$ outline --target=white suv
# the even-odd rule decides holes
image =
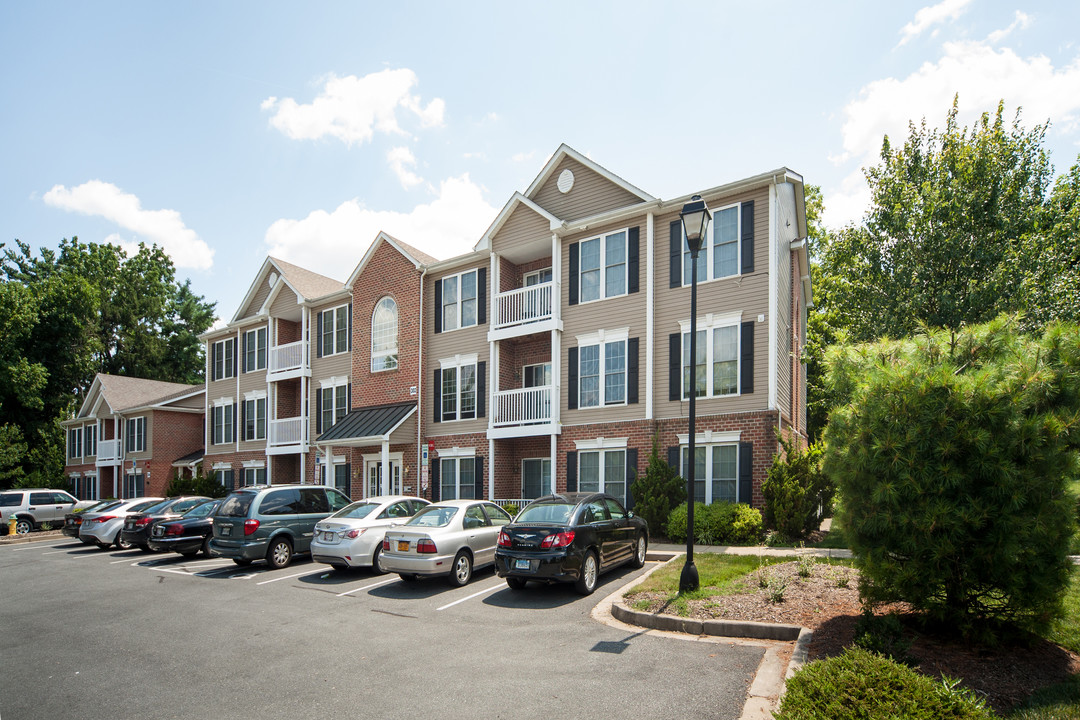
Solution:
[[[9,518],[16,517],[16,534],[26,534],[48,522],[56,528],[62,527],[66,513],[92,505],[94,501],[79,501],[67,492],[53,489],[17,489],[0,491],[0,533],[7,534],[9,526]]]

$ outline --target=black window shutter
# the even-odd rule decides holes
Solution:
[[[351,382],[347,384],[347,412],[351,412],[353,409],[352,390],[352,386]]]
[[[347,496],[351,499],[351,479],[352,475],[351,470],[351,464],[346,462],[345,467],[345,486],[344,491]]]
[[[231,469],[223,472],[225,489],[230,492],[234,489],[235,485],[234,470]]]
[[[577,492],[577,451],[568,451],[566,455],[567,484],[566,489],[567,492]]]
[[[218,353],[218,347],[217,343],[211,343],[211,347],[210,374],[211,380],[215,380],[219,379],[217,375],[216,364]]]
[[[136,497],[143,497],[145,494],[144,475],[139,473],[136,477]]]
[[[347,348],[348,352],[352,350],[353,315],[353,306],[350,302],[347,309],[348,317]]]
[[[319,312],[317,315],[316,357],[321,358],[323,354],[323,348],[322,344],[323,340],[323,313]]]
[[[578,408],[578,348],[574,347],[568,349],[568,385],[567,408],[571,410]]]
[[[244,425],[243,421],[245,412],[245,402],[241,402],[239,405],[239,410],[237,418],[234,418],[237,420],[237,424],[240,429],[240,437],[245,440],[248,439],[244,430]]]
[[[236,340],[234,337],[231,342],[233,353],[233,363],[232,374],[235,378],[238,374],[238,354],[236,351],[237,345]],[[235,419],[235,413],[234,416]]]
[[[753,497],[752,493],[753,463],[753,443],[747,442],[739,442],[739,456],[738,460],[739,468],[738,472],[739,476],[738,501],[747,504],[752,504]]]
[[[316,433],[322,433],[322,392],[320,388],[316,388],[315,392],[316,396]]]
[[[485,495],[484,486],[485,488],[484,475],[484,457],[476,457],[474,461],[474,498],[479,499],[484,499]]]
[[[750,394],[754,392],[754,321],[743,322],[741,326],[740,394]]]
[[[681,333],[673,333],[669,335],[669,401],[679,401],[681,397],[681,361],[682,339]]]
[[[632,492],[632,484],[637,475],[638,450],[635,448],[629,448],[626,453],[626,509],[631,511],[634,505],[634,500]]]
[[[571,243],[569,246],[569,280],[568,290],[569,294],[568,305],[574,305],[578,304],[579,298],[579,266],[580,262],[579,255],[580,252],[579,243]]]
[[[481,418],[486,417],[486,362],[478,362],[476,373],[476,391],[477,395],[476,404],[477,410],[476,417]]]
[[[628,236],[627,256],[628,260],[628,293],[639,293],[639,227],[633,227],[629,229]]]
[[[487,314],[487,268],[482,267],[478,269],[477,277],[478,303],[477,316],[479,325],[484,325],[487,321],[486,312]]]
[[[667,453],[667,463],[676,473],[680,473],[680,446],[673,446],[668,448]]]
[[[434,281],[434,333],[442,333],[442,279]]]
[[[431,498],[432,502],[439,502],[441,489],[440,478],[440,470],[441,464],[438,458],[430,457],[431,467]]]
[[[434,369],[434,380],[432,392],[433,412],[433,422],[437,423],[441,422],[441,369]]]
[[[676,288],[682,286],[682,228],[680,220],[670,222],[670,254],[669,287]]]
[[[741,253],[742,257],[741,264],[741,274],[754,273],[754,201],[748,201],[741,204]]]
[[[233,419],[231,435],[228,442],[236,442],[238,436],[237,432],[238,428],[237,420],[238,416],[237,407],[237,403],[233,403]]]
[[[246,361],[248,344],[248,332],[241,332],[241,355],[242,361],[240,365],[240,369],[241,373],[246,373],[247,371]]]
[[[626,396],[628,404],[637,404],[639,401],[639,338],[628,338],[627,349],[627,385]]]

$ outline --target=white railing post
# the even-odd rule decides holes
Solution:
[[[498,294],[496,298],[496,309],[495,328],[502,328],[550,319],[553,317],[553,283],[547,282],[512,290]]]

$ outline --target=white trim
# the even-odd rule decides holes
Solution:
[[[599,234],[574,241],[578,244],[579,260],[578,271],[576,280],[578,284],[578,304],[583,305],[594,302],[627,296],[629,292],[629,226]],[[586,299],[582,296],[583,290],[581,280],[584,271],[581,265],[580,253],[582,244],[598,240],[600,244],[600,265],[595,269],[599,272],[598,289],[599,294],[596,298]],[[607,242],[609,238],[621,234],[623,237],[624,257],[622,262],[623,268],[624,287],[622,293],[607,295]]]
[[[351,353],[351,339],[349,335],[349,328],[352,323],[349,313],[351,301],[333,305],[321,310],[315,311],[324,316],[323,320],[316,347],[322,346],[322,358],[331,357]],[[339,329],[337,325],[337,311],[343,308],[346,310],[345,329],[345,347],[341,350],[337,350],[337,335]],[[329,314],[333,321],[333,352],[327,352],[326,346],[322,343],[322,339],[326,334],[326,316]],[[320,330],[319,322],[316,322],[316,333]]]
[[[563,142],[548,162],[526,191],[525,196],[530,198],[543,186],[566,157],[571,158],[614,184],[645,201],[654,201],[655,198],[601,166],[594,161],[584,156]]]
[[[699,269],[704,261],[706,278],[697,281],[699,286],[709,283],[722,280],[742,277],[742,209],[743,201],[729,203],[711,210],[714,219],[709,223],[699,256]],[[715,214],[732,209],[736,208],[737,225],[734,243],[736,248],[735,273],[714,277],[713,272],[715,262],[714,258],[715,238]],[[684,249],[680,254],[680,274],[682,282],[682,287],[690,287],[692,283],[685,276],[686,271],[685,258],[689,252],[685,247],[685,230],[680,222],[681,234],[681,239]]]
[[[737,311],[721,314],[715,314],[709,313],[699,317],[697,321],[697,331],[710,330],[719,327],[724,327],[741,324],[743,315],[742,311]],[[681,334],[687,334],[690,330],[690,320],[680,320],[679,323]]]
[[[654,270],[654,213],[648,212],[646,220],[646,339],[645,378],[645,419],[650,421],[653,417],[654,391],[653,385],[654,381],[654,295],[655,291]]]
[[[779,264],[779,258],[777,252],[777,237],[774,219],[778,217],[776,210],[777,196],[775,184],[771,184],[769,188],[768,217],[767,222],[769,230],[768,239],[769,259],[768,282],[769,289],[767,326],[768,332],[768,410],[777,410],[777,360],[778,354],[777,339],[777,330],[773,325],[780,316],[777,307],[777,296]],[[784,283],[788,284],[788,278],[784,278]]]
[[[231,397],[222,397],[213,401],[213,407],[220,407],[234,404],[234,399]]]
[[[250,401],[255,401],[261,399],[267,399],[267,390],[255,390],[257,391],[244,392],[243,397],[245,402]]]
[[[624,449],[628,447],[628,437],[616,438],[609,438],[599,437],[591,440],[578,440],[574,441],[576,450]]]
[[[370,368],[372,373],[393,371],[398,369],[398,361],[399,350],[398,346],[399,324],[398,304],[393,296],[385,294],[376,302],[371,314],[369,339],[371,348],[370,357]],[[388,300],[393,306],[393,346],[389,349],[376,351],[375,346],[375,316]],[[385,362],[392,357],[394,366],[375,369],[376,360]]]
[[[561,220],[545,210],[519,192],[515,192],[511,198],[504,206],[496,218],[473,247],[474,253],[490,249],[492,238],[503,226],[519,205],[524,205],[528,208],[548,221],[549,227],[560,224]]]
[[[367,453],[361,455],[363,463],[374,462],[381,464],[383,457],[382,453]],[[403,457],[403,452],[394,452],[389,454],[389,459],[391,462],[398,461],[402,461]]]
[[[320,389],[323,390],[332,388],[336,388],[340,386],[349,384],[349,378],[346,376],[334,376],[336,377],[331,377],[320,380]]]
[[[266,467],[266,462],[263,460],[245,460],[242,464],[244,469],[261,469]]]
[[[444,312],[444,308],[447,304],[445,300],[445,292],[441,289],[439,295],[441,303],[435,310],[442,324],[440,334],[480,326],[479,318],[480,312],[480,300],[481,292],[479,270],[480,266],[462,270],[456,273],[449,273],[438,278],[435,282],[440,284],[449,279],[453,278],[457,279],[457,298],[454,303],[456,310],[456,327],[447,329]],[[468,325],[463,325],[463,299],[461,289],[464,276],[474,272],[476,276],[475,285],[476,296],[471,299],[476,303],[475,321]]]
[[[476,447],[469,447],[463,448],[455,446],[456,447],[445,449],[436,449],[436,455],[440,458],[452,458],[475,457],[476,453]]]
[[[741,437],[741,431],[730,431],[722,432],[708,430],[695,433],[695,444],[728,444],[740,442]],[[689,439],[689,433],[676,434],[680,445],[688,445]]]
[[[625,341],[629,339],[629,327],[624,327],[610,330],[600,329],[593,333],[583,335],[579,335],[575,338],[579,346],[594,345],[612,342]]]
[[[474,353],[472,354],[458,354],[451,358],[445,358],[438,361],[440,369],[447,368],[455,368],[465,366],[478,364],[478,354]]]

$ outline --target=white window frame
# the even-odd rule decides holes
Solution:
[[[327,431],[348,414],[349,406],[348,377],[333,377],[320,381],[319,391],[320,397],[320,409],[322,416],[319,420],[322,433]],[[326,416],[329,411],[330,424],[326,423]],[[332,402],[327,406],[327,393]]]
[[[629,291],[629,228],[627,227],[579,241],[578,250],[578,297],[579,305],[615,297],[621,297],[627,295]],[[598,287],[598,296],[593,298],[585,298],[585,284],[582,279],[585,272],[593,272],[594,270],[587,271],[583,268],[582,261],[584,245],[597,240],[600,246],[600,259]],[[621,293],[607,294],[607,284],[609,269],[617,265],[608,265],[607,259],[608,245],[608,240],[621,234],[623,238],[623,250],[622,271],[623,289]]]
[[[613,330],[603,330],[587,335],[577,336],[578,352],[578,409],[592,409],[623,406],[627,405],[629,374],[629,327]],[[607,345],[612,344],[623,343],[623,396],[621,401],[607,402]],[[584,389],[582,379],[583,348],[599,345],[598,356],[598,404],[588,406],[582,402]]]
[[[232,398],[221,398],[214,402],[211,409],[211,426],[210,441],[212,445],[226,445],[234,443],[234,439],[227,439],[225,428],[230,428],[234,431],[229,434],[232,438],[236,437],[235,429],[236,419],[234,409],[234,403]],[[220,414],[220,441],[218,431],[219,427],[219,410]]]
[[[98,477],[96,473],[84,473],[78,480],[77,490],[80,484],[86,497],[79,497],[77,492],[76,497],[81,500],[97,500],[99,497],[99,492]]]
[[[442,302],[441,307],[437,308],[437,312],[441,313],[442,323],[441,327],[442,333],[479,325],[480,308],[479,304],[480,290],[479,267],[459,273],[442,277],[437,282],[442,283],[440,295]],[[471,274],[475,276],[474,285],[476,294],[469,299],[474,301],[476,308],[472,322],[464,325],[463,314],[464,299],[461,291],[463,278]],[[446,281],[456,279],[456,300],[452,303],[446,303]],[[446,311],[451,305],[455,305],[454,314],[454,327],[449,327],[446,321]]]
[[[697,280],[699,284],[732,277],[740,277],[742,270],[742,244],[741,239],[742,229],[741,224],[742,216],[741,207],[742,203],[734,203],[712,210],[714,216],[707,229],[701,252],[699,252],[698,263],[699,268],[704,267],[705,278]],[[717,226],[716,216],[728,210],[734,210],[736,217],[736,231],[734,243],[736,248],[735,267],[735,272],[728,275],[715,275],[714,271],[715,257],[715,247],[714,230]],[[685,233],[685,228],[680,224],[682,231],[682,252],[681,257],[682,267],[681,274],[683,287],[691,286],[690,267],[690,253]]]
[[[546,283],[552,282],[553,278],[553,268],[550,266],[541,268],[523,274],[523,286],[529,287]],[[546,280],[541,279],[545,273],[552,277]],[[536,280],[530,284],[530,279]]]
[[[322,336],[320,340],[322,348],[322,358],[348,352],[349,344],[348,330],[349,320],[349,304],[345,303],[322,311]],[[338,326],[338,313],[344,309],[344,328]],[[344,339],[340,348],[338,346],[338,334],[344,332]],[[328,334],[332,341],[329,350],[326,340]]]
[[[371,372],[383,372],[398,369],[398,307],[395,299],[388,295],[381,298],[376,304],[372,314],[371,325]],[[393,310],[392,334],[388,329],[376,325],[376,316],[388,301],[391,305]],[[381,348],[377,349],[377,336],[383,338]],[[389,326],[388,321],[382,324]]]
[[[441,372],[440,387],[436,389],[440,398],[440,422],[457,422],[477,419],[479,407],[479,398],[478,391],[479,385],[478,368],[479,362],[477,354],[455,356],[439,361]],[[462,370],[471,366],[473,370],[473,406],[471,416],[465,417],[462,409],[464,394],[462,388]],[[454,417],[448,417],[446,409],[446,396],[444,389],[448,372],[453,372],[455,381],[454,399],[455,403]]]
[[[485,498],[462,498],[460,493],[461,483],[461,475],[460,468],[462,460],[469,460],[473,462],[473,488],[475,492],[476,468],[476,454],[475,447],[465,448],[454,447],[449,449],[436,450],[437,460],[440,464],[439,469],[440,501],[451,499],[468,499],[481,500]],[[455,477],[454,483],[455,493],[454,498],[447,498],[443,492],[445,481],[444,463],[453,464]]]
[[[741,395],[742,365],[741,367],[742,353],[741,313],[730,313],[719,315],[709,314],[698,320],[696,331],[705,333],[705,348],[706,356],[705,363],[706,373],[705,394],[697,395],[698,398],[732,398]],[[733,393],[714,394],[713,376],[715,372],[714,366],[714,331],[734,326],[736,342],[736,369],[735,374],[737,390]],[[680,398],[685,401],[689,398],[688,375],[686,371],[690,320],[680,321]],[[694,383],[696,367],[691,358],[689,378],[690,383]]]
[[[131,418],[127,418],[124,423],[125,433],[124,446],[126,452],[139,453],[146,451],[146,441],[147,427],[146,416],[138,416]],[[134,426],[134,432],[135,442],[130,444],[131,433]]]
[[[575,441],[578,465],[577,474],[578,490],[582,491],[583,474],[581,462],[584,455],[598,454],[598,489],[594,492],[605,492],[617,498],[624,507],[626,503],[626,496],[629,491],[626,482],[626,476],[628,437],[616,438],[608,438],[600,437],[593,440]],[[623,456],[623,472],[621,476],[622,493],[614,493],[606,488],[606,461],[608,452],[621,452]]]
[[[242,478],[242,486],[246,487],[253,485],[266,484],[266,463],[263,461],[245,461],[242,463],[243,467]],[[259,481],[259,472],[262,471],[262,482]],[[249,472],[253,482],[248,482],[249,478]]]
[[[213,348],[211,358],[216,360],[211,368],[211,380],[216,381],[228,379],[234,377],[234,371],[236,364],[237,340],[234,336],[211,343]],[[232,349],[232,362],[226,362],[226,357],[225,348],[228,344]],[[219,350],[217,346],[221,346]],[[219,371],[219,364],[221,367]]]
[[[383,496],[381,485],[382,461],[382,453],[363,454],[362,459],[364,466],[364,473],[363,478],[365,497],[370,498]],[[390,452],[387,458],[390,464],[392,477],[388,484],[388,495],[401,495],[404,488],[402,472],[403,464],[403,452]],[[345,462],[345,457],[334,457],[334,463]],[[395,485],[399,491],[395,493]]]
[[[97,424],[87,425],[82,428],[83,432],[83,453],[82,457],[96,457],[97,441]],[[87,452],[88,446],[89,446],[91,451]]]
[[[267,328],[261,327],[249,331],[245,331],[243,346],[247,347],[248,349],[241,361],[244,372],[252,372],[266,369],[267,365],[268,351],[268,337]],[[250,367],[248,365],[248,355],[252,355],[253,361]],[[260,362],[260,338],[261,340],[261,365]],[[253,344],[249,336],[254,336],[254,342]]]
[[[706,505],[717,501],[713,496],[713,449],[723,447],[734,447],[735,457],[735,472],[734,476],[735,498],[732,502],[749,502],[739,497],[739,465],[740,461],[739,452],[739,444],[741,437],[741,431],[721,432],[707,431],[695,434],[695,451],[705,448],[705,478],[695,477],[695,482],[704,482]],[[682,477],[686,477],[686,464],[689,445],[689,434],[678,434],[679,448],[679,470]]]
[[[83,455],[83,427],[72,427],[68,428],[67,439],[67,456],[68,460],[82,459]]]
[[[267,394],[264,390],[245,394],[243,412],[244,423],[240,433],[242,441],[257,441],[266,439],[268,420],[268,409]],[[247,408],[251,402],[255,420],[253,437],[248,437],[248,423],[252,415]],[[260,426],[258,410],[260,402],[262,406],[262,422]]]
[[[223,487],[225,487],[224,478],[224,474],[228,472],[233,472],[233,489],[236,489],[236,483],[235,472],[231,464],[229,463],[220,462],[213,465],[211,471],[216,482]]]
[[[520,497],[523,499],[535,499],[544,495],[551,491],[551,480],[553,464],[550,457],[546,457],[521,458],[521,493]],[[539,493],[531,498],[526,494],[525,483],[525,464],[528,462],[539,462],[541,466],[541,482]],[[547,465],[546,477],[544,468],[545,462]]]

